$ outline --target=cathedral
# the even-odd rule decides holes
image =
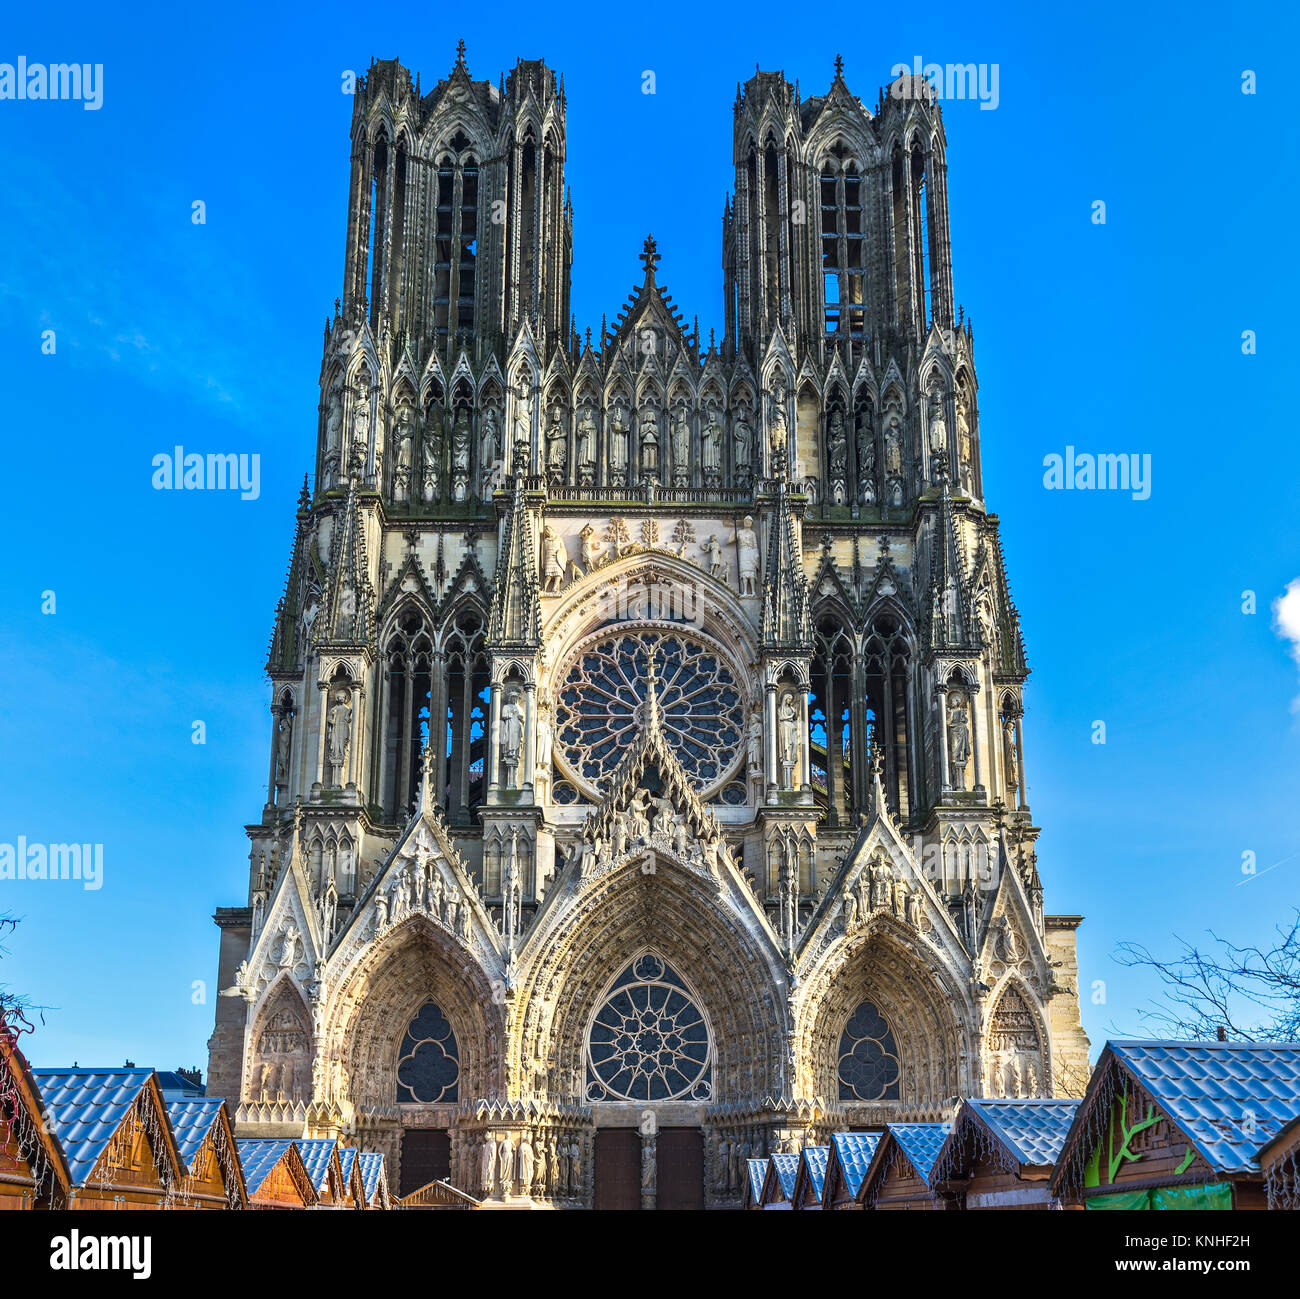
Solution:
[[[339,1136],[386,1155],[403,1194],[438,1178],[487,1203],[516,1207],[737,1207],[747,1160],[893,1121],[946,1121],[964,1096],[1080,1096],[1089,1068],[1078,1004],[1075,916],[1046,914],[1027,789],[1026,658],[994,514],[985,506],[972,327],[953,306],[944,122],[928,82],[904,74],[865,107],[837,64],[826,92],[807,98],[779,72],[758,71],[736,91],[733,120],[734,189],[721,211],[724,327],[705,336],[667,291],[661,250],[646,236],[631,294],[594,330],[569,312],[575,216],[567,190],[564,80],[543,61],[521,60],[497,83],[472,78],[462,44],[450,73],[427,89],[398,61],[376,61],[355,88],[343,291],[324,330],[314,470],[304,484],[270,646],[267,798],[250,836],[247,905],[218,909],[221,990],[210,1045],[209,1094],[229,1097],[240,1136]]]

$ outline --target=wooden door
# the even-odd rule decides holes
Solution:
[[[594,1193],[594,1209],[633,1210],[640,1208],[640,1176],[641,1142],[639,1131],[634,1128],[602,1128],[595,1132]]]
[[[450,1138],[447,1130],[411,1129],[404,1132],[401,1151],[399,1193],[403,1197],[435,1180],[447,1179],[450,1175]]]
[[[705,1208],[704,1183],[704,1153],[703,1132],[698,1128],[660,1128],[657,1137],[657,1209],[696,1210]]]

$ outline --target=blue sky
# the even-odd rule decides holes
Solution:
[[[841,52],[849,84],[868,105],[899,61],[997,63],[999,107],[947,106],[955,292],[975,324],[987,500],[998,513],[1031,661],[1025,748],[1048,910],[1087,915],[1079,936],[1085,1024],[1096,1046],[1113,1030],[1135,1031],[1153,984],[1110,958],[1123,939],[1167,950],[1174,934],[1260,941],[1299,898],[1297,670],[1268,607],[1298,575],[1294,388],[1285,357],[1296,278],[1288,250],[1298,197],[1292,13],[1271,5],[878,6],[790,29],[788,6],[752,4],[720,14],[661,2],[649,10],[571,9],[568,28],[509,4],[447,22],[437,7],[264,6],[141,7],[129,18],[92,4],[26,6],[6,18],[0,61],[103,63],[104,106],[0,101],[0,357],[3,361],[5,509],[0,513],[1,841],[103,842],[105,886],[0,884],[0,907],[21,915],[0,979],[51,1009],[29,1051],[37,1062],[205,1064],[218,948],[212,908],[244,901],[248,822],[262,807],[269,756],[263,659],[291,541],[295,495],[311,458],[322,323],[341,287],[351,101],[340,92],[342,72],[396,54],[431,82],[448,72],[463,34],[473,75],[495,79],[519,57],[544,57],[565,74],[575,230],[574,305],[581,328],[617,311],[639,271],[636,254],[648,229],[659,239],[662,278],[687,317],[722,331],[719,214],[728,184],[734,87],[760,64],[823,94]],[[173,446],[261,453],[261,497],[152,491],[150,457]],[[1044,490],[1043,456],[1066,449],[1151,454],[1152,497]],[[1244,69],[1258,74],[1258,94],[1240,93]],[[1090,1004],[1093,980],[1106,980],[1106,1004]],[[1257,331],[1257,355],[1241,354],[1245,329]],[[56,354],[41,354],[44,329],[56,330]],[[206,203],[207,225],[191,224],[193,201]],[[193,721],[206,722],[207,744],[191,744]],[[1242,883],[1247,850],[1262,873]]]

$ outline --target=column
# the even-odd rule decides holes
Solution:
[[[940,777],[941,803],[951,790],[947,736],[948,712],[947,686],[942,684],[936,687],[939,704],[939,723]]]
[[[488,780],[488,789],[491,793],[500,789],[499,758],[499,738],[500,684],[494,680],[490,688],[489,722],[487,730],[487,752],[485,756],[486,775]],[[463,745],[468,742],[468,708],[463,724],[465,738],[461,740]],[[467,672],[466,681],[471,680]],[[462,803],[468,800],[462,797]]]
[[[1028,810],[1024,757],[1023,752],[1023,733],[1022,726],[1023,714],[1018,711],[1015,717],[1016,753],[1019,775],[1018,806],[1020,810]]]
[[[318,737],[315,782],[324,785],[328,774],[325,769],[325,750],[330,684],[320,680],[317,684],[319,705],[318,714]]]
[[[977,795],[985,793],[981,778],[980,745],[980,732],[977,726],[977,696],[980,691],[978,684],[970,687],[967,695],[969,703],[968,712],[970,717],[971,735],[971,745],[973,765],[973,792]]]
[[[534,789],[536,727],[537,710],[536,701],[536,682],[528,681],[525,685],[525,734],[521,757],[520,789],[528,791],[531,796]]]

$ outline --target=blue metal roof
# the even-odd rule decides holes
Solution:
[[[167,1101],[166,1108],[169,1121],[182,1159],[187,1170],[216,1121],[224,1102],[222,1098],[197,1097],[189,1100]]]
[[[347,1187],[350,1178],[352,1167],[358,1155],[357,1149],[339,1146],[338,1153],[344,1187]]]
[[[165,1101],[199,1098],[205,1095],[204,1087],[176,1071],[156,1071],[160,1090]]]
[[[1055,1164],[1080,1103],[1077,1099],[970,1099],[965,1102],[966,1108],[979,1117],[1020,1164],[1050,1167]]]
[[[847,1189],[851,1197],[856,1195],[881,1138],[881,1133],[834,1133],[831,1138]]]
[[[237,1148],[245,1178],[248,1195],[253,1196],[259,1191],[264,1181],[294,1142],[290,1139],[242,1139],[237,1141]]]
[[[1300,1109],[1300,1042],[1280,1043],[1113,1041],[1106,1045],[1193,1143],[1213,1169],[1222,1173],[1257,1171],[1259,1151]]]
[[[758,1204],[761,1200],[762,1190],[768,1164],[768,1160],[764,1158],[749,1158],[746,1162],[752,1201]]]
[[[888,1130],[921,1179],[928,1181],[930,1170],[950,1129],[950,1124],[927,1123],[915,1124],[891,1124],[887,1125]]]
[[[362,1152],[358,1156],[366,1202],[370,1203],[377,1191],[384,1171],[384,1154],[377,1152]]]
[[[795,1181],[798,1169],[800,1156],[796,1154],[787,1154],[780,1153],[769,1156],[770,1163],[776,1173],[779,1185],[785,1198],[790,1199],[793,1193]]]
[[[101,1069],[89,1068],[48,1068],[32,1070],[55,1135],[64,1152],[73,1187],[82,1186],[154,1072],[146,1068]]]
[[[813,1146],[804,1148],[801,1154],[801,1159],[805,1167],[817,1201],[821,1201],[823,1193],[829,1153],[829,1146]]]
[[[331,1161],[337,1142],[333,1139],[308,1139],[295,1142],[303,1159],[311,1184],[318,1193],[328,1190],[328,1174]]]

